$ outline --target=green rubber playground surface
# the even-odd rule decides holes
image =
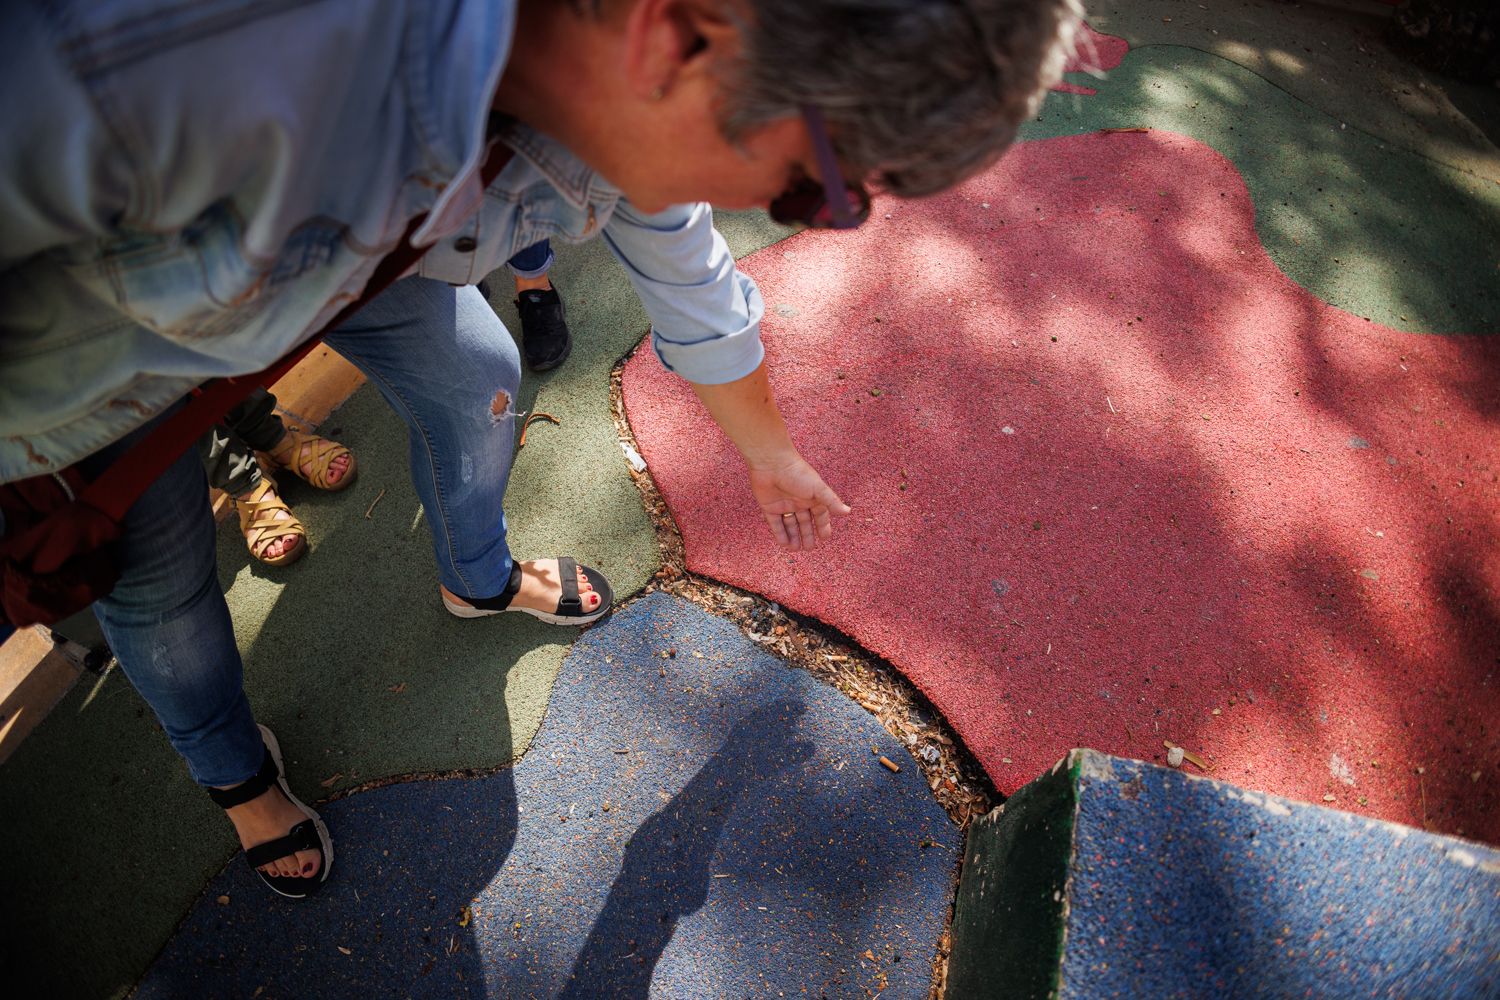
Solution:
[[[1022,136],[1034,139],[1112,128],[1148,127],[1181,133],[1211,146],[1229,159],[1245,179],[1255,205],[1257,234],[1273,260],[1291,279],[1330,304],[1404,331],[1491,333],[1500,327],[1500,183],[1396,144],[1328,114],[1245,67],[1212,53],[1182,46],[1155,44],[1132,49],[1105,82],[1074,74],[1073,79],[1099,88],[1095,96],[1054,93]]]
[[[1195,48],[1260,76],[1266,83],[1339,122],[1394,146],[1492,180],[1500,180],[1500,102],[1491,88],[1461,82],[1429,72],[1402,57],[1387,32],[1391,10],[1379,0],[1208,0],[1088,0],[1088,22],[1098,32],[1126,39],[1132,48],[1167,46]],[[1280,110],[1249,102],[1238,109],[1240,115],[1274,121]]]

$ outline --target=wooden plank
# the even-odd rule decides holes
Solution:
[[[4,762],[21,742],[72,688],[83,672],[54,650],[54,644],[35,629],[27,628],[16,631],[0,648],[0,765]]]
[[[278,399],[278,412],[301,429],[315,428],[364,384],[364,376],[349,362],[325,345],[321,345],[270,389]]]
[[[302,430],[313,430],[325,420],[365,382],[364,376],[350,363],[326,345],[321,345],[270,388],[277,399],[277,412],[288,423]],[[216,521],[221,523],[234,514],[234,504],[221,490],[211,490],[211,501]]]

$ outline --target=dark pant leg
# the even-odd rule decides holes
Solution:
[[[218,424],[199,439],[199,453],[211,486],[233,496],[242,496],[259,486],[262,478],[262,473],[253,448],[228,425]]]
[[[257,389],[250,397],[230,410],[224,421],[236,434],[254,450],[269,451],[277,446],[285,435],[285,428],[281,418],[274,412],[278,401],[274,395],[263,389]]]
[[[211,486],[234,496],[241,496],[257,487],[262,479],[262,472],[253,452],[270,450],[281,442],[286,429],[276,412],[277,398],[264,389],[257,389],[245,400],[230,410],[221,424],[217,425],[200,439],[199,449]]]
[[[184,453],[135,503],[126,516],[119,550],[121,575],[112,593],[94,604],[94,612],[125,674],[156,714],[174,748],[184,757],[194,778],[202,785],[223,786],[243,781],[255,773],[265,753],[242,687],[242,664],[216,568],[216,533],[203,471],[195,455]],[[87,474],[96,475],[148,431],[144,428],[82,463]]]

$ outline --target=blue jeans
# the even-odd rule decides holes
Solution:
[[[508,261],[508,265],[516,276],[523,279],[540,277],[549,270],[555,259],[548,240],[543,240],[517,253]]]
[[[394,284],[327,339],[327,343],[360,368],[408,425],[412,478],[431,528],[439,580],[460,597],[489,597],[504,590],[511,568],[502,502],[514,453],[514,400],[520,384],[520,362],[513,340],[478,290],[411,276]],[[126,675],[155,712],[175,749],[184,757],[195,781],[204,786],[233,785],[256,774],[264,753],[242,685],[242,666],[215,566],[215,533],[204,470],[196,452],[190,450],[142,496],[127,515],[121,554],[122,576],[112,595],[94,604],[95,614]],[[88,460],[101,466],[137,437],[138,433]]]

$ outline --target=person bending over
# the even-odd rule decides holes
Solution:
[[[759,332],[764,303],[713,227],[710,207],[768,207],[784,221],[851,226],[868,210],[867,181],[899,197],[939,192],[995,161],[1059,74],[1080,13],[1074,0],[398,0],[380,3],[219,6],[149,0],[19,0],[8,7],[0,66],[9,100],[0,111],[0,481],[32,477],[75,463],[96,474],[203,379],[257,371],[289,351],[357,295],[412,219],[427,214],[413,239],[430,247],[419,264],[326,339],[364,372],[410,428],[411,475],[430,523],[439,596],[463,618],[521,611],[563,624],[587,624],[607,612],[611,595],[603,575],[572,560],[513,558],[503,508],[521,367],[514,343],[473,283],[542,239],[603,239],[625,268],[651,319],[651,344],[663,364],[686,381],[744,458],[749,486],[774,541],[794,551],[815,548],[848,509],[793,444],[766,375]],[[139,499],[125,521],[119,585],[94,607],[114,652],[197,781],[226,809],[251,862],[276,892],[305,897],[328,878],[333,846],[324,824],[288,793],[274,736],[256,724],[241,682],[241,662],[214,565],[214,531],[198,456],[187,454]],[[515,154],[486,191],[478,174],[492,142]]]

